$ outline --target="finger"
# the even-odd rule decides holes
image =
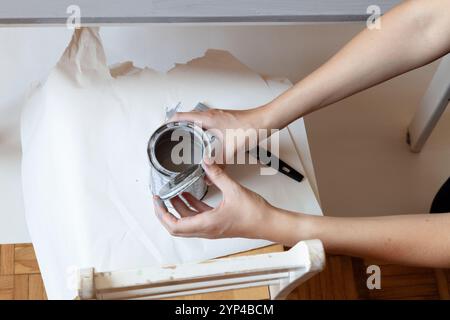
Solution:
[[[183,198],[196,210],[201,213],[202,212],[208,211],[214,209],[205,203],[199,200],[189,193],[186,192],[182,194]]]
[[[188,237],[215,238],[216,236],[214,232],[214,227],[217,221],[212,213],[216,211],[214,210],[209,211],[193,216],[185,217],[178,219],[172,227],[172,234],[177,236]]]
[[[188,237],[205,237],[209,238],[210,236],[208,233],[209,228],[208,227],[211,223],[209,214],[199,214],[192,216],[184,217],[175,221],[171,220],[170,221],[170,217],[163,216],[163,219],[169,219],[163,221],[163,224],[169,232],[171,234],[175,236]]]
[[[223,192],[228,188],[232,187],[235,183],[226,173],[223,169],[223,168],[216,164],[211,163],[210,159],[205,158],[202,162],[202,166],[204,169],[209,180],[215,185]]]
[[[197,212],[195,212],[188,208],[187,206],[182,199],[177,196],[177,197],[172,198],[170,201],[174,208],[180,215],[182,217],[187,217],[192,216],[197,214]]]
[[[178,219],[171,214],[167,209],[164,203],[158,196],[154,196],[154,202],[156,214],[163,225],[170,234],[174,236],[191,237],[198,237],[211,238],[215,236],[208,233],[209,227],[212,222],[212,218],[210,214],[199,214],[192,216],[185,217]],[[209,213],[213,211],[207,212]]]
[[[159,219],[167,231],[173,236],[190,237],[212,238],[216,238],[214,226],[217,221],[214,216],[215,209],[201,214],[197,214],[193,216],[184,217],[180,219],[178,219],[171,214],[159,197],[155,196],[154,199],[155,208]]]

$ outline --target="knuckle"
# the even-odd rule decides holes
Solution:
[[[216,116],[222,116],[226,114],[226,112],[222,109],[214,109],[210,110],[212,111],[211,113]]]
[[[201,121],[205,124],[209,126],[211,126],[215,118],[213,113],[211,112],[207,112],[201,115]]]

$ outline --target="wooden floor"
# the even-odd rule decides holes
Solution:
[[[28,244],[17,244],[13,245],[0,245],[0,299],[8,299],[27,300],[25,299],[39,300],[46,299],[45,291],[32,245]]]
[[[327,266],[324,271],[296,289],[290,294],[289,299],[450,299],[449,287],[450,283],[450,270],[438,270],[422,268],[416,268],[385,264],[342,256],[327,256]],[[0,245],[0,299],[32,299],[36,300],[47,299],[32,245],[28,244],[18,244],[14,245]],[[366,269],[369,264],[378,264],[381,268],[381,290],[368,290],[366,284],[367,275]]]
[[[450,294],[449,290],[450,282],[450,270],[439,270],[424,268],[407,267],[372,261],[365,261],[360,259],[343,256],[333,256],[327,255],[327,265],[324,271],[296,289],[290,294],[289,299],[322,299],[343,300],[366,299],[377,300],[386,299],[390,300],[409,299],[450,299]],[[374,264],[379,265],[381,270],[381,289],[368,290],[366,283],[368,275],[366,274],[367,266]]]

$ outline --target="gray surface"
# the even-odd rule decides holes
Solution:
[[[38,0],[1,0],[0,13],[0,25],[29,24],[64,24],[68,16],[66,10],[69,5],[76,4],[81,8],[82,22],[86,24],[125,23],[205,22],[293,22],[328,21],[357,21],[367,19],[368,15],[366,11],[369,5],[379,5],[383,13],[401,1],[395,0],[374,1],[370,0],[325,0],[321,1],[311,0],[189,0]]]

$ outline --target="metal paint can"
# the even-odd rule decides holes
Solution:
[[[159,196],[163,201],[168,200],[184,192],[188,192],[198,199],[202,199],[208,190],[204,178],[205,173],[201,165],[204,156],[206,155],[210,157],[212,153],[212,143],[214,138],[193,122],[183,121],[176,121],[167,123],[158,128],[152,135],[148,143],[147,151],[150,162],[150,186],[152,193]]]

